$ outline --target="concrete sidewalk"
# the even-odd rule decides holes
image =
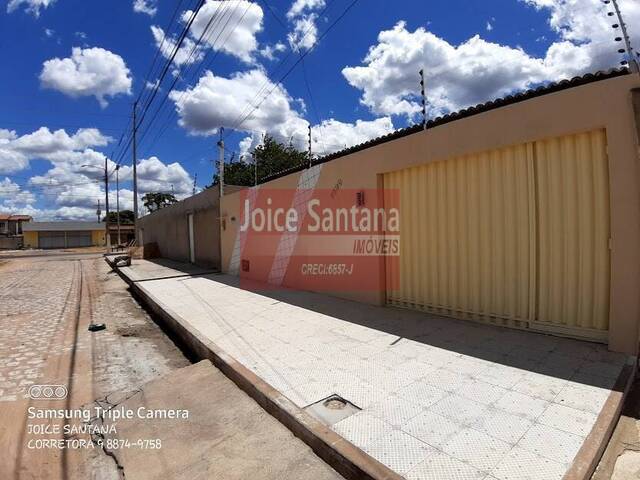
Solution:
[[[240,289],[237,278],[223,275],[175,276],[182,269],[145,261],[134,261],[132,267],[120,269],[147,298],[221,349],[303,409],[336,393],[359,408],[358,412],[334,424],[330,428],[386,466],[408,479],[502,479],[525,478],[538,479],[583,478],[594,466],[617,416],[626,382],[622,377],[631,371],[624,356],[608,352],[602,345],[442,318],[404,310],[368,306],[308,292],[286,291],[256,293]]]
[[[188,412],[188,418],[163,418],[151,420],[144,418],[93,420],[95,428],[110,428],[112,424],[115,432],[104,434],[103,442],[140,442],[140,447],[115,449],[111,453],[122,475],[100,478],[129,478],[137,480],[174,479],[210,479],[243,480],[248,479],[279,480],[286,478],[305,480],[339,480],[343,478],[318,458],[310,449],[236,386],[207,360],[175,371],[155,380],[139,386],[131,392],[118,391],[91,405],[92,409],[98,406],[135,411],[177,411]],[[88,462],[75,478],[95,478],[94,464]],[[160,448],[144,447],[146,441]]]

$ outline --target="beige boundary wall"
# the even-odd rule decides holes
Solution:
[[[636,354],[638,349],[640,306],[640,75],[626,75],[598,81],[504,106],[352,153],[322,164],[316,188],[333,189],[340,181],[343,189],[375,189],[380,186],[383,174],[404,168],[519,144],[601,129],[605,129],[608,146],[610,192],[611,254],[609,332],[609,346],[610,350]],[[228,272],[239,232],[241,193],[231,193],[223,198],[220,211],[223,227],[221,233],[222,269]],[[373,304],[385,304],[384,268],[381,264],[380,290],[368,292],[333,292],[338,296]],[[260,188],[279,189],[296,189],[301,173],[297,172],[261,185]]]
[[[182,262],[190,262],[191,258],[190,252],[188,216],[193,215],[194,248],[195,264],[207,268],[220,268],[219,209],[219,193],[216,186],[201,192],[180,202],[139,218],[137,227],[139,236],[145,244],[156,243],[161,257]],[[238,191],[239,187],[227,186],[227,191]]]

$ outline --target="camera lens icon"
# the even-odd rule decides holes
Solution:
[[[32,385],[29,389],[28,394],[31,399],[36,400],[58,400],[67,398],[68,392],[66,386],[62,385]]]

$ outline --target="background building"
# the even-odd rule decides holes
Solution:
[[[59,222],[34,222],[26,224],[23,227],[25,248],[38,248],[42,249],[105,246],[105,223],[72,221],[63,221]]]
[[[28,215],[12,214],[6,214],[0,213],[0,235],[5,235],[9,236],[14,235],[22,235],[22,228],[23,224],[31,221],[32,217]]]

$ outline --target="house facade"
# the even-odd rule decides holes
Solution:
[[[626,71],[613,71],[580,77],[474,107],[430,121],[426,128],[415,126],[320,159],[277,176],[253,188],[225,195],[220,206],[222,270],[254,282],[270,283],[278,287],[319,291],[357,301],[396,307],[606,343],[610,350],[634,354],[638,352],[640,301],[640,76]],[[365,261],[357,258],[363,251],[332,254],[328,246],[345,239],[323,233],[310,235],[308,226],[316,217],[301,207],[315,195],[331,210],[336,203],[359,212],[362,208],[399,203],[399,230],[369,235],[382,245],[392,236],[394,256],[382,255]],[[267,235],[244,230],[247,215],[261,205],[267,213],[279,196],[287,214],[257,217],[261,229],[271,221],[296,220]],[[354,277],[349,265],[363,266]],[[344,270],[325,266],[347,265]]]
[[[28,215],[14,214],[4,214],[0,213],[0,235],[9,236],[17,236],[23,234],[23,226],[24,224],[32,221],[32,217]]]

